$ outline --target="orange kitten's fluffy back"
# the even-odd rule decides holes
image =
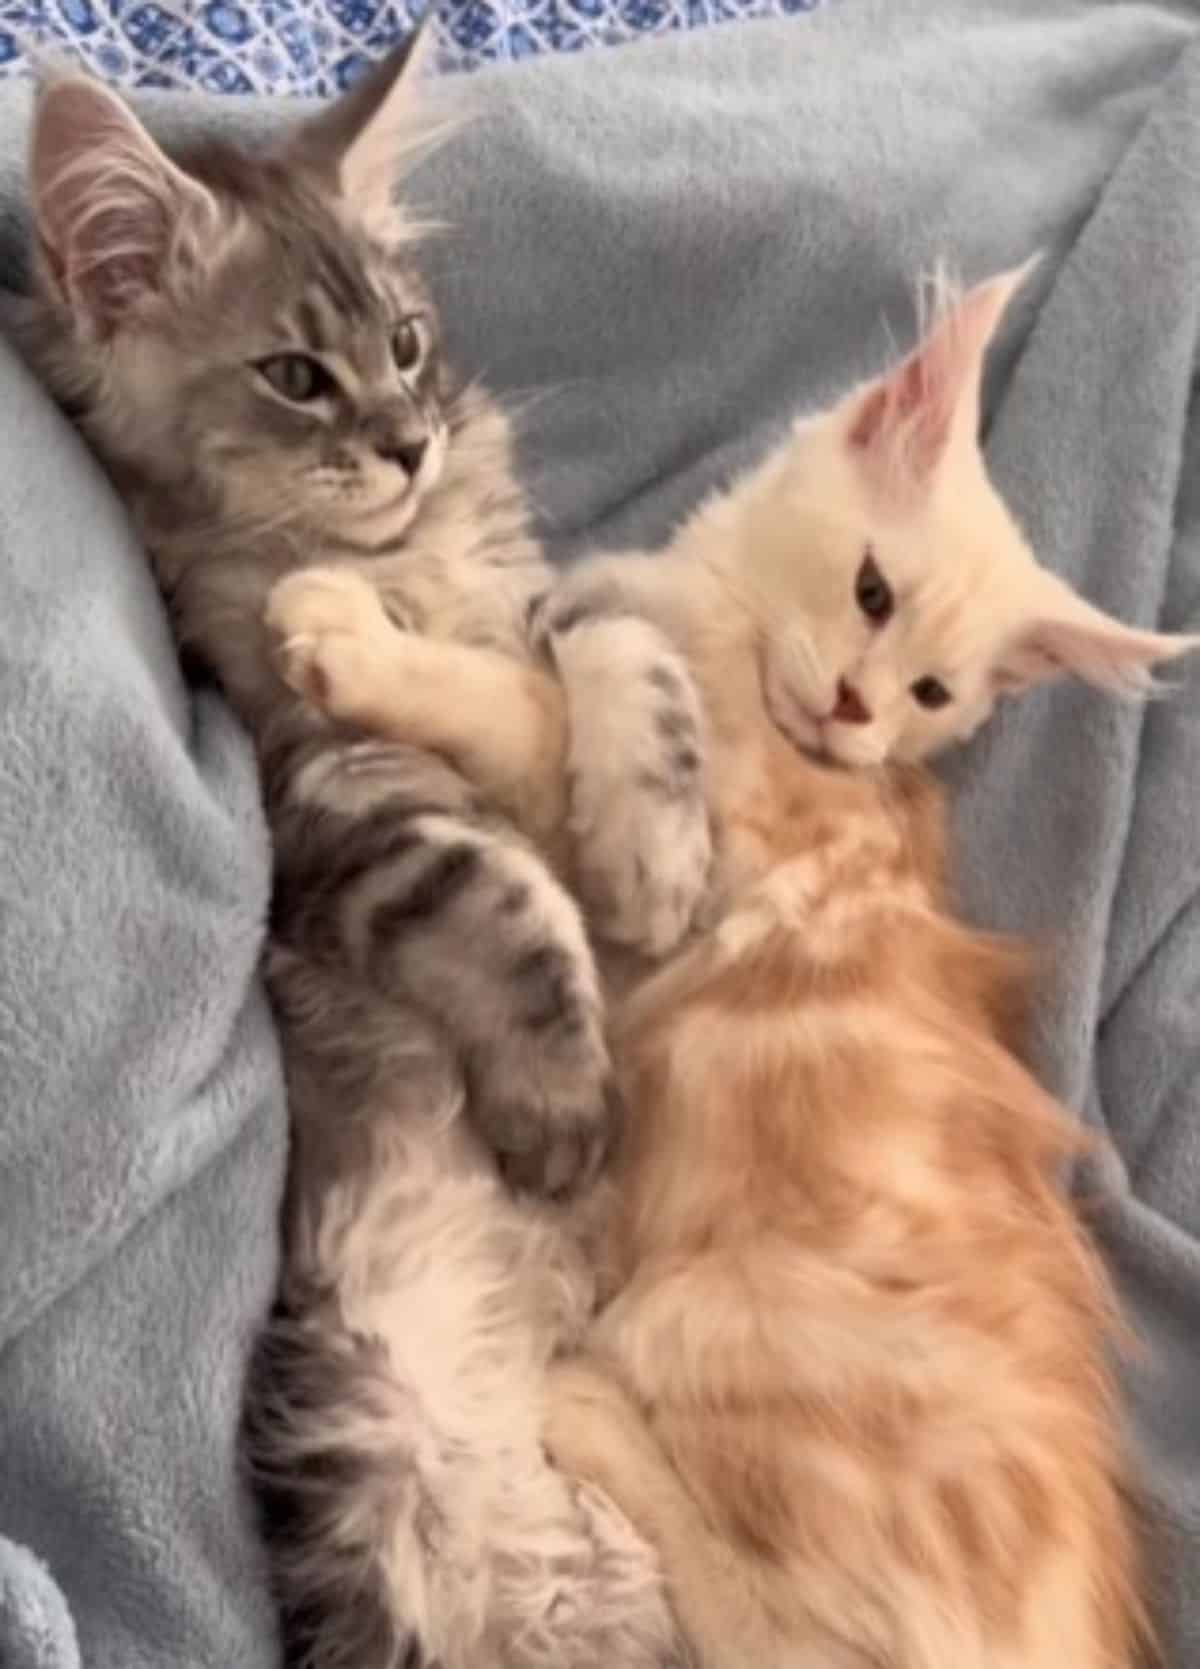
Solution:
[[[1138,1573],[1106,1347],[1114,1314],[1104,1273],[1059,1186],[1058,1171],[1079,1134],[1000,1041],[1023,980],[1017,953],[956,923],[939,904],[940,805],[922,778],[857,779],[779,756],[752,831],[759,861],[764,813],[776,832],[773,870],[716,934],[635,1001],[622,1042],[633,1114],[621,1166],[621,1214],[612,1239],[624,1286],[595,1329],[592,1364],[565,1368],[557,1384],[549,1435],[559,1459],[605,1487],[660,1548],[682,1620],[709,1669],[1129,1669],[1141,1634]]]

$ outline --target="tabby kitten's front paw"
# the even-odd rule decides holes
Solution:
[[[649,778],[643,785],[616,781],[605,796],[603,781],[597,778],[586,784],[578,778],[571,820],[581,858],[578,885],[598,932],[606,941],[657,959],[671,953],[696,923],[708,893],[713,864],[713,843],[708,808],[702,791],[683,783],[676,794],[658,791]]]
[[[351,569],[313,567],[288,574],[273,587],[266,604],[265,621],[274,638],[276,665],[285,682],[310,703],[334,717],[350,721],[357,720],[377,667],[396,655],[400,637],[376,590],[365,577]]]
[[[570,822],[579,889],[595,932],[609,942],[657,959],[673,951],[693,925],[708,899],[714,852],[705,764],[705,723],[699,697],[683,659],[651,624],[631,616],[591,615],[568,590],[560,614],[551,616],[544,630],[569,699]]]

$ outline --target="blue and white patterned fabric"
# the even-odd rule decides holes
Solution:
[[[69,53],[110,83],[131,87],[191,87],[223,93],[330,95],[346,86],[363,66],[407,32],[424,7],[420,0],[0,0],[0,76],[24,73],[30,48]],[[540,53],[570,51],[737,18],[810,11],[825,0],[441,0],[438,11],[439,59],[442,69],[469,69],[489,61],[520,60]]]

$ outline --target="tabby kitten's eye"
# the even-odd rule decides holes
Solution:
[[[894,608],[894,596],[890,586],[877,565],[869,545],[858,570],[855,585],[855,597],[861,611],[873,625],[881,627],[891,618]]]
[[[945,707],[952,699],[951,693],[941,681],[934,677],[927,675],[915,681],[910,687],[911,693],[919,705],[930,710],[935,710]]]
[[[421,358],[423,344],[421,331],[418,321],[413,317],[402,322],[393,333],[392,344],[393,359],[398,369],[404,372],[413,369]]]
[[[273,390],[285,399],[297,403],[307,403],[331,391],[335,387],[333,379],[320,362],[307,355],[298,353],[282,353],[257,361],[256,368]]]

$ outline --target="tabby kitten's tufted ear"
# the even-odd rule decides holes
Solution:
[[[286,142],[284,155],[313,170],[367,222],[383,230],[394,215],[393,200],[396,178],[402,161],[416,149],[424,149],[437,126],[423,107],[419,86],[432,59],[435,39],[431,14],[427,14],[414,34],[366,73],[337,101],[299,127]]]
[[[87,331],[104,337],[117,325],[134,322],[168,287],[172,266],[195,257],[205,230],[217,224],[218,208],[211,194],[168,159],[123,101],[96,80],[71,74],[43,82],[36,97],[30,156],[31,194],[39,251],[50,285]]]

